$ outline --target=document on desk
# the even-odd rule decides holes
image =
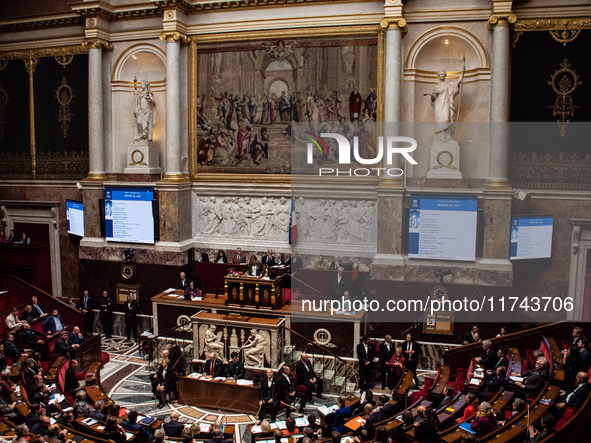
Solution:
[[[282,430],[287,429],[285,421],[278,421],[274,423],[276,424],[278,429]]]
[[[163,292],[167,294],[173,293],[177,290],[174,288],[170,288],[164,291]]]
[[[326,406],[322,406],[317,409],[319,413],[323,414],[325,416],[331,413],[336,411],[338,409],[338,405],[333,405],[329,407]]]
[[[308,426],[309,423],[307,419],[303,417],[297,417],[299,418],[295,418],[295,422],[296,426],[300,427],[304,427]]]
[[[80,422],[86,426],[90,427],[98,423],[97,420],[94,419],[89,417]]]
[[[239,379],[235,382],[239,385],[246,386],[253,385],[253,381],[251,380]]]

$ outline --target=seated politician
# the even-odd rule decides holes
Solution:
[[[208,359],[205,363],[203,374],[205,375],[209,375],[213,377],[224,377],[223,363],[220,359],[216,358],[216,354],[212,352],[208,355]]]
[[[186,300],[190,300],[193,298],[199,297],[200,293],[199,294],[199,290],[195,285],[194,281],[190,281],[189,286],[185,289],[184,294],[184,299]]]
[[[226,376],[231,378],[238,379],[245,379],[245,374],[244,363],[239,360],[239,356],[237,352],[231,352],[231,361],[227,365],[226,372]]]
[[[69,335],[69,339],[72,344],[81,344],[85,339],[84,335],[81,332],[79,327],[78,326],[74,326],[71,333]]]
[[[68,332],[65,330],[63,330],[60,335],[60,336],[56,341],[54,349],[54,353],[58,355],[64,356],[68,355],[68,353],[74,349],[78,348],[80,345],[71,343],[68,336]]]
[[[65,326],[62,322],[62,318],[57,309],[53,309],[52,313],[43,321],[42,326],[43,330],[49,335],[54,334],[59,331],[63,330]]]

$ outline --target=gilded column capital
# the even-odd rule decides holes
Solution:
[[[394,29],[398,28],[403,32],[407,32],[407,23],[405,19],[401,17],[394,18],[385,18],[380,21],[380,26],[384,32],[390,29]]]
[[[96,49],[109,50],[109,51],[113,50],[113,46],[112,43],[102,39],[92,39],[86,41],[82,43],[83,47],[84,47],[89,50],[92,49]]]
[[[165,31],[160,34],[159,39],[162,40],[166,40],[166,42],[174,42],[179,41],[183,44],[189,44],[190,42],[190,37],[189,37],[182,33],[178,31]]]
[[[516,15],[512,13],[507,13],[505,14],[493,14],[489,17],[488,24],[488,28],[491,29],[496,25],[505,26],[511,25],[515,23],[517,19]]]

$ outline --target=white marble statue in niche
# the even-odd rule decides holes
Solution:
[[[434,109],[434,116],[436,124],[435,134],[438,140],[446,142],[454,138],[454,130],[457,119],[455,99],[461,89],[465,71],[465,66],[464,66],[459,80],[456,84],[446,80],[447,74],[445,70],[440,70],[438,74],[439,82],[434,88],[432,93],[426,95],[430,95],[431,100],[431,104]]]
[[[258,367],[264,367],[265,359],[270,362],[270,335],[267,331],[254,329],[251,329],[251,334],[243,346],[245,364],[249,366]]]
[[[139,90],[135,88],[135,80],[134,83],[134,100],[135,98],[134,115],[136,121],[134,139],[135,142],[146,141],[153,141],[153,129],[155,125],[157,116],[156,103],[154,95],[151,91],[149,82],[143,79]]]

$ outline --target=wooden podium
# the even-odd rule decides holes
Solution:
[[[253,277],[242,275],[238,276],[230,274],[224,278],[225,300],[225,305],[244,306],[248,306],[266,309],[280,309],[285,303],[282,293],[282,289],[284,286],[285,275],[282,275],[274,279]]]

